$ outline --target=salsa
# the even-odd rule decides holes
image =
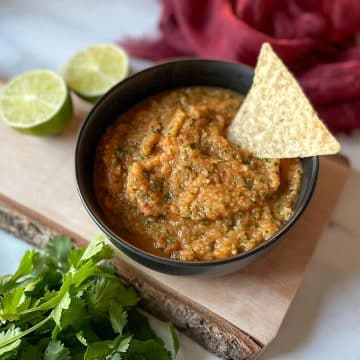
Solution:
[[[203,261],[227,258],[251,249],[268,239],[281,228],[292,213],[300,189],[302,170],[299,159],[260,159],[253,156],[247,151],[229,142],[226,137],[226,130],[242,103],[243,97],[235,92],[219,88],[207,87],[189,87],[167,91],[146,99],[122,115],[103,135],[97,149],[95,165],[95,189],[99,203],[109,224],[118,234],[137,247],[157,255],[183,261]]]

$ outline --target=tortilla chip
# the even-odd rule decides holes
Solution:
[[[312,106],[295,79],[275,53],[268,43],[263,43],[255,70],[253,85],[228,130],[228,136],[229,140],[259,157],[264,158],[282,158],[305,157],[337,153],[340,149],[340,145],[319,118]]]

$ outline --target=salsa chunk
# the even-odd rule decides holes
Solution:
[[[154,254],[183,261],[203,261],[227,258],[249,250],[264,242],[280,229],[291,215],[300,189],[302,171],[299,159],[260,159],[253,156],[247,151],[229,142],[226,137],[226,130],[242,103],[244,97],[234,92],[220,88],[204,87],[189,87],[167,91],[146,99],[124,114],[106,131],[98,145],[95,166],[95,187],[98,200],[111,227],[127,241],[144,250]]]

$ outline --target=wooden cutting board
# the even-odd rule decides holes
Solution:
[[[145,268],[117,252],[116,264],[123,279],[133,284],[143,297],[142,305],[146,310],[163,319],[172,321],[180,329],[218,356],[228,359],[254,359],[274,338],[302,280],[306,266],[323,231],[327,225],[349,173],[348,163],[343,158],[336,156],[321,159],[318,185],[310,205],[301,219],[279,244],[264,257],[239,272],[221,278],[203,279],[165,275]],[[78,244],[82,244],[98,231],[86,213],[75,190],[74,163],[74,146],[78,129],[90,106],[75,98],[76,115],[70,126],[61,136],[40,138],[23,135],[9,128],[0,120],[0,227],[5,229],[39,246],[44,246],[49,232],[65,233],[73,237]]]

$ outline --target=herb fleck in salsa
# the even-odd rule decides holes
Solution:
[[[106,131],[98,146],[95,167],[95,186],[99,202],[110,225],[129,242],[142,249],[158,255],[184,261],[203,261],[230,257],[253,248],[267,239],[280,229],[292,213],[292,209],[300,188],[302,170],[299,159],[259,159],[228,141],[225,136],[227,128],[241,104],[243,97],[233,92],[219,88],[203,87],[191,87],[168,91],[145,100],[120,117],[116,123]]]

